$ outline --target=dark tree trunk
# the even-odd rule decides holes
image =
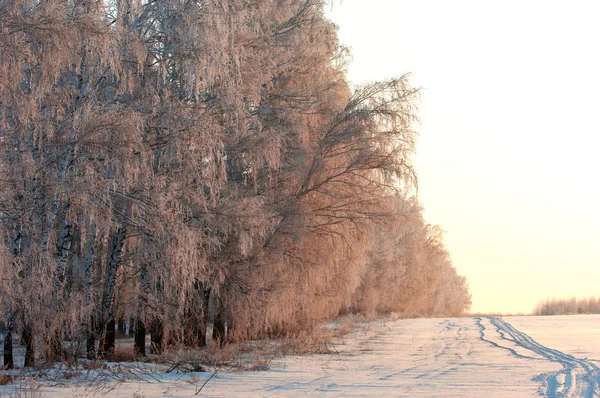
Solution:
[[[63,358],[62,343],[62,332],[61,328],[56,328],[51,334],[49,345],[50,350],[48,353],[48,359],[52,360],[60,360]]]
[[[134,350],[136,354],[143,357],[146,356],[145,347],[146,326],[143,320],[144,308],[146,302],[145,299],[145,295],[148,289],[147,264],[143,263],[142,262],[140,272],[140,285],[138,295],[138,304],[134,338]]]
[[[117,325],[117,329],[121,335],[125,335],[126,330],[126,326],[125,321],[123,317],[119,317],[118,320]]]
[[[95,222],[91,222],[89,229],[89,244],[86,257],[84,278],[85,288],[85,303],[86,307],[90,305],[92,294],[92,280],[94,261],[94,256],[96,248],[96,226]],[[86,350],[88,359],[92,360],[96,359],[96,350],[95,346],[96,342],[96,335],[97,327],[96,327],[94,315],[91,315],[89,325],[88,323],[87,335]]]
[[[7,326],[8,326],[4,340],[4,348],[3,369],[14,369],[13,346],[13,340],[12,342],[13,334],[13,323],[14,322],[10,321]]]
[[[228,340],[229,326],[227,320],[225,320],[220,316],[218,316],[215,321],[214,326],[214,334],[213,334],[216,339],[221,342],[225,342]]]
[[[35,364],[35,339],[31,325],[30,323],[25,323],[23,330],[22,337],[26,350],[25,352],[24,367],[33,367]]]
[[[134,317],[130,317],[129,323],[129,327],[128,334],[130,336],[134,334],[135,327],[135,319]]]
[[[204,347],[204,338],[205,332],[203,322],[203,317],[197,316],[189,316],[184,319],[183,332],[183,345],[190,347]]]
[[[185,346],[192,347],[205,347],[206,341],[206,321],[208,309],[208,303],[209,291],[204,283],[196,282],[195,286],[198,291],[198,294],[195,301],[188,304],[190,305],[185,309],[185,314],[183,318],[183,340]]]
[[[208,305],[206,321],[205,343],[206,347],[210,347],[212,343],[213,339],[214,326],[216,317],[216,311],[215,295],[213,287],[208,289]]]
[[[101,320],[100,325],[108,319],[104,341],[104,344],[108,344],[108,348],[114,351],[115,328],[115,322],[114,299],[118,269],[121,262],[122,252],[126,237],[126,230],[125,226],[121,226],[118,230],[111,234],[111,242],[109,250],[106,268],[106,281],[101,303],[98,319]],[[104,349],[104,353],[107,354],[110,352]]]
[[[137,355],[141,356],[145,356],[145,345],[146,329],[143,321],[139,317],[136,323],[135,330],[134,345],[134,349]]]
[[[106,326],[104,337],[102,343],[102,358],[114,353],[115,349],[115,341],[116,337],[115,332],[115,321],[112,317],[108,322]]]
[[[153,354],[161,354],[163,351],[163,347],[164,329],[162,320],[158,317],[155,317],[152,321],[150,326],[151,340],[150,352]]]
[[[96,359],[96,346],[95,348],[96,340],[96,330],[95,321],[93,316],[91,316],[89,326],[87,337],[87,345],[86,349],[87,353],[87,357],[90,361]]]
[[[185,341],[181,338],[181,334],[183,329],[175,329],[177,330],[170,329],[167,334],[166,332],[167,337],[164,340],[167,347],[175,347],[179,345],[182,341]]]

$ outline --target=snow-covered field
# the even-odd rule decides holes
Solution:
[[[124,397],[165,397],[194,396],[207,379],[212,375],[197,396],[220,397],[300,396],[392,396],[516,397],[547,396],[553,397],[600,396],[600,316],[582,316],[426,319],[368,322],[346,337],[344,343],[334,347],[338,353],[274,359],[268,371],[237,372],[220,370],[215,376],[210,373],[165,373],[165,367],[145,364],[133,374],[116,374],[93,386],[81,376],[68,380],[39,381],[38,393],[50,397],[106,395]],[[0,394],[9,395],[13,386],[0,387]],[[27,386],[21,386],[21,392],[28,393]]]

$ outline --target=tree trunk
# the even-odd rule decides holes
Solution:
[[[134,334],[134,349],[137,355],[142,356],[146,356],[145,349],[145,343],[146,327],[142,317],[144,316],[145,294],[148,289],[147,264],[143,263],[141,265],[139,284],[138,301],[137,316]]]
[[[161,354],[163,351],[163,346],[164,330],[163,323],[160,317],[155,317],[151,323],[150,328],[151,337],[151,341],[150,352],[153,354]]]
[[[115,331],[115,320],[116,319],[112,318],[107,322],[104,337],[102,343],[102,356],[103,358],[109,355],[114,353],[115,349],[115,342],[116,338]]]
[[[94,316],[92,315],[90,318],[89,328],[88,331],[86,347],[87,351],[87,357],[90,361],[96,359],[96,346],[95,348],[96,340],[96,329]]]
[[[122,335],[125,335],[126,329],[126,325],[125,320],[123,317],[119,317],[117,323],[117,328],[118,332]]]
[[[25,323],[23,329],[22,337],[24,344],[26,348],[24,362],[24,367],[33,367],[35,364],[35,336],[34,338],[32,327],[30,323]]]
[[[113,307],[114,293],[116,285],[117,273],[121,260],[122,252],[126,237],[126,226],[121,226],[116,232],[112,234],[111,244],[110,244],[107,264],[106,268],[106,283],[102,298],[100,319],[113,318],[114,316]]]
[[[61,216],[64,218],[60,232],[58,241],[56,246],[57,258],[56,262],[57,266],[57,278],[55,281],[55,286],[57,294],[62,289],[66,288],[65,284],[69,281],[67,277],[69,271],[68,268],[67,263],[72,243],[72,225],[69,219],[65,218],[69,208],[69,204],[64,204],[62,207]],[[63,296],[64,298],[68,292],[64,291]]]
[[[208,305],[206,325],[205,338],[205,344],[207,348],[210,347],[213,340],[214,325],[216,316],[215,307],[215,299],[214,288],[210,287],[208,290]]]
[[[182,337],[183,328],[179,329],[172,330],[174,329],[172,329],[168,331],[167,336],[164,341],[165,341],[165,345],[168,347],[175,347],[177,346],[185,340]]]
[[[4,348],[3,369],[14,369],[13,346],[13,340],[12,342],[13,334],[13,323],[11,319],[8,324],[6,335],[4,339]]]
[[[144,324],[142,320],[138,317],[135,327],[134,348],[137,355],[142,356],[146,356],[145,351],[145,343],[146,329]]]
[[[223,323],[223,333],[222,338],[224,342],[226,342],[228,341],[229,333],[229,325],[227,320],[224,320]]]
[[[121,260],[122,252],[126,237],[126,226],[121,226],[116,232],[112,233],[111,243],[109,249],[106,271],[106,283],[103,294],[102,299],[99,318],[101,320],[100,325],[104,324],[106,325],[104,337],[101,343],[101,351],[100,356],[103,357],[114,352],[115,344],[115,338],[114,297],[118,270]]]
[[[183,339],[182,340],[184,345],[188,347],[202,347],[204,344],[205,331],[204,326],[204,317],[196,314],[192,315],[188,312],[183,318],[182,335]]]
[[[89,244],[85,264],[84,280],[85,288],[85,304],[86,308],[89,308],[91,301],[91,295],[92,279],[95,249],[96,249],[96,222],[91,222],[88,233],[89,239]],[[95,346],[96,340],[96,328],[94,315],[91,315],[89,324],[88,325],[87,342],[86,344],[87,358],[91,360],[96,359],[96,350]]]
[[[50,331],[50,341],[48,342],[49,350],[47,354],[47,359],[52,361],[56,360],[60,360],[63,358],[62,341],[62,331],[61,326]],[[51,325],[50,328],[54,328]]]
[[[130,317],[129,322],[129,327],[127,332],[128,336],[130,336],[134,334],[135,324],[135,319],[134,317]]]

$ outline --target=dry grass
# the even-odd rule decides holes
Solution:
[[[255,371],[268,370],[272,361],[276,358],[292,355],[328,354],[338,353],[336,346],[344,343],[344,336],[355,330],[360,323],[365,321],[365,317],[347,316],[336,322],[312,329],[299,331],[276,339],[247,341],[222,345],[216,344],[207,349],[182,349],[175,351],[167,351],[160,357],[154,358],[158,361],[169,365],[169,371],[192,372],[202,372],[208,369],[216,370],[226,368],[239,371]]]
[[[278,356],[295,355],[322,354],[328,354],[333,352],[332,343],[337,332],[333,329],[327,328],[317,328],[307,331],[303,331],[293,335],[289,335],[279,340],[274,347],[273,354]]]
[[[165,353],[163,358],[170,366],[166,373],[173,371],[186,372],[206,372],[210,369],[216,370],[225,368],[239,371],[252,370],[269,370],[269,365],[273,358],[272,351],[261,344],[253,347],[248,344],[231,344],[223,346],[206,349],[194,349],[180,350],[176,352]]]
[[[529,316],[532,314],[514,313],[499,313],[491,312],[489,313],[470,313],[466,316],[474,318],[480,317],[481,318],[490,317],[494,317],[515,316]]]
[[[4,374],[0,374],[0,386],[4,386],[13,383],[13,382],[15,378],[14,376]]]
[[[566,299],[560,299],[554,298],[540,301],[533,311],[534,315],[542,316],[551,315],[563,315],[586,314],[600,314],[600,297],[578,298],[573,297]]]
[[[82,368],[86,370],[106,369],[108,365],[104,362],[100,360],[93,360],[86,363],[83,363]]]
[[[139,357],[136,353],[133,346],[129,345],[116,345],[114,350],[111,354],[107,355],[107,360],[115,362],[131,362],[138,361]]]
[[[270,365],[273,359],[272,357],[267,357],[259,354],[247,361],[243,370],[250,371],[265,371],[270,369]]]
[[[275,359],[291,355],[329,354],[338,353],[337,349],[347,334],[357,331],[368,331],[372,322],[365,322],[365,317],[349,316],[342,319],[313,329],[301,331],[276,339],[249,341],[221,345],[217,343],[206,349],[188,349],[168,350],[159,356],[150,356],[147,360],[166,366],[160,368],[167,372],[189,373],[191,381],[199,391],[213,377],[223,369],[237,371],[268,371]],[[23,378],[7,375],[0,375],[0,385],[9,385],[10,390],[4,392],[11,397],[35,397],[42,396],[40,384],[36,384],[36,380],[53,381],[59,383],[82,376],[87,379],[85,390],[85,394],[110,394],[119,384],[132,380],[147,381],[157,369],[149,369],[150,364],[139,363],[140,358],[135,356],[134,348],[130,345],[118,344],[111,355],[104,360],[87,361],[82,359],[75,369],[70,368],[63,372],[36,371],[35,376]],[[206,373],[214,375],[200,384],[199,373]],[[360,351],[369,351],[373,348],[365,343]],[[112,362],[133,362],[127,363],[110,364]]]
[[[205,372],[209,368],[237,368],[238,358],[240,351],[237,345],[226,345],[219,347],[215,346],[209,349],[196,349],[190,348],[166,351],[159,357],[153,358],[158,362],[169,366],[167,373],[172,371],[189,372]]]
[[[344,337],[351,332],[368,328],[369,322],[365,322],[365,317],[349,316],[316,328],[301,331],[276,339],[269,339],[227,344],[214,343],[210,348],[168,350],[159,356],[150,356],[147,360],[167,366],[165,372],[176,372],[193,374],[206,372],[216,374],[222,369],[238,371],[264,371],[269,370],[274,359],[291,355],[330,354],[338,352],[336,347],[344,343]],[[74,370],[70,366],[67,372],[45,373],[49,370],[38,370],[35,377],[23,379],[8,375],[0,375],[0,385],[14,384],[10,396],[19,397],[40,396],[39,386],[34,384],[36,379],[63,381],[82,376],[81,370],[87,370],[90,381],[86,391],[91,392],[109,393],[117,384],[130,380],[147,379],[147,370],[136,355],[132,345],[118,344],[114,352],[104,360],[80,361]],[[108,364],[112,362],[132,362],[132,364]],[[366,346],[365,351],[371,348]]]

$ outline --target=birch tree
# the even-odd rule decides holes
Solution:
[[[27,343],[26,367],[34,364],[37,340],[45,361],[79,353],[67,351],[61,340],[87,341],[87,357],[109,357],[114,349],[116,317],[135,318],[135,352],[146,355],[145,334],[151,332],[151,353],[160,354],[166,344],[211,345],[214,337],[232,340],[296,332],[348,311],[379,313],[394,311],[415,314],[462,313],[470,303],[466,281],[457,275],[437,229],[426,224],[416,197],[416,178],[411,162],[416,140],[415,125],[419,90],[410,86],[408,75],[351,89],[344,72],[349,52],[338,44],[336,27],[325,18],[321,0],[211,0],[192,2],[174,0],[89,2],[9,0],[0,2],[0,146],[2,175],[0,205],[3,236],[2,275],[2,320]]]

